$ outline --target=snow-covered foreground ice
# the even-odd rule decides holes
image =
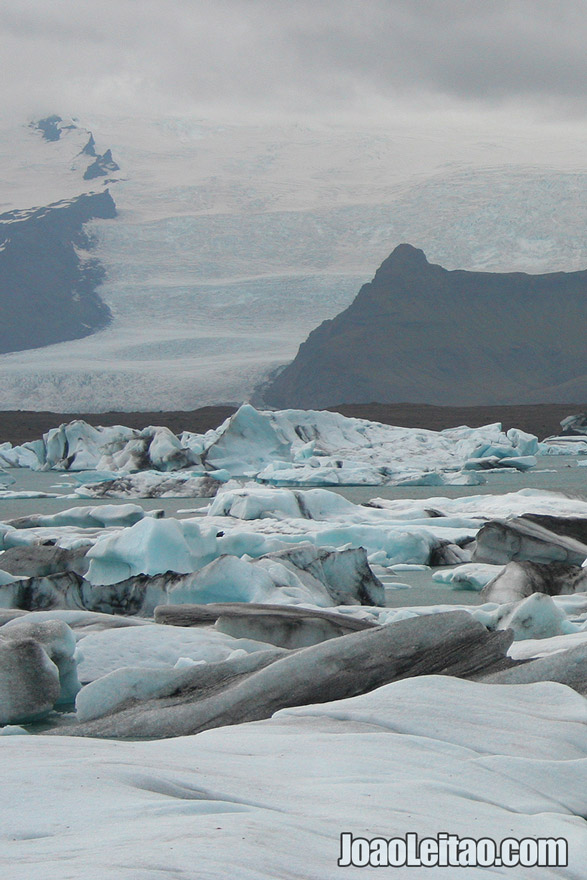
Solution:
[[[585,828],[587,761],[587,702],[568,688],[552,683],[504,687],[433,676],[393,683],[353,699],[281,711],[271,719],[153,743],[91,741],[60,737],[3,736],[0,740],[3,774],[1,818],[2,869],[15,880],[59,880],[97,875],[114,880],[154,880],[171,875],[217,880],[236,877],[251,880],[364,877],[366,868],[337,868],[342,831],[358,837],[403,837],[409,832],[432,837],[444,832],[475,838],[564,838],[568,843],[568,867],[507,868],[507,876],[519,880],[583,880],[587,849]],[[425,868],[426,877],[454,877],[457,871],[468,878],[506,876],[502,868]],[[392,868],[395,877],[423,877],[423,868]]]
[[[478,838],[560,837],[569,841],[568,867],[425,868],[426,877],[510,877],[522,880],[583,880],[586,852],[587,774],[587,594],[549,595],[581,584],[585,570],[568,562],[473,563],[477,535],[488,521],[532,531],[525,551],[556,559],[570,542],[577,553],[587,514],[587,499],[539,489],[479,494],[470,485],[459,498],[444,479],[465,474],[462,464],[496,454],[534,454],[535,438],[501,434],[497,426],[441,432],[406,431],[326,414],[260,414],[247,408],[221,431],[175,438],[157,428],[140,437],[123,430],[101,437],[78,426],[53,432],[51,442],[10,453],[29,465],[50,451],[51,463],[64,466],[64,450],[80,459],[78,506],[66,496],[44,516],[34,514],[35,499],[20,501],[28,513],[0,526],[0,692],[6,717],[0,740],[4,792],[0,812],[0,870],[16,880],[71,880],[96,874],[114,880],[152,880],[172,874],[201,880],[364,877],[366,868],[338,867],[341,832],[370,838],[447,833]],[[202,479],[214,484],[209,510],[196,517],[161,517],[97,492],[91,508],[82,491],[114,482],[120,494],[199,491]],[[348,498],[369,491],[271,486],[251,479],[266,472],[333,472],[341,459],[377,483],[366,506]],[[393,479],[379,467],[448,486],[425,498],[388,497]],[[411,604],[411,589],[397,590],[390,609],[388,584],[417,576],[428,583],[429,605]],[[156,742],[105,741],[95,736],[173,736]],[[174,600],[209,604],[162,606],[155,621],[138,616]],[[441,604],[448,588],[462,591],[461,605]],[[421,877],[424,868],[390,868],[397,877]],[[370,692],[325,704],[315,701],[371,688]],[[500,589],[488,602],[476,591]],[[51,708],[68,699],[65,716]],[[539,527],[523,516],[546,517]],[[185,737],[213,724],[229,725]],[[577,538],[562,534],[570,522]],[[258,610],[253,601],[274,603]]]

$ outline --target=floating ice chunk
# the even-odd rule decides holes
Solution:
[[[411,571],[423,571],[430,570],[430,566],[422,564],[399,563],[388,567],[390,568],[388,569],[394,572]]]
[[[484,524],[477,535],[474,557],[476,561],[498,564],[516,560],[522,561],[527,560],[538,563],[559,562],[580,565],[587,555],[587,518],[577,519],[527,514],[523,516],[504,520],[496,519]]]
[[[13,446],[9,443],[4,443],[0,445],[0,464],[12,468],[28,468],[34,470],[39,470],[42,466],[44,458],[44,453],[41,458],[38,448],[35,444],[24,444],[21,446]],[[41,440],[41,445],[44,450],[44,446]]]
[[[536,466],[537,460],[535,456],[528,455],[524,456],[502,458],[500,463],[501,467],[509,467],[514,468],[520,471],[526,471]]]
[[[70,730],[74,735],[121,736],[179,736],[219,726],[270,717],[279,708],[317,703],[327,697],[339,699],[371,690],[396,678],[439,671],[449,674],[474,675],[493,665],[504,657],[511,640],[510,633],[490,633],[463,611],[398,621],[390,626],[375,627],[277,656],[270,654],[268,663],[245,676],[241,663],[263,663],[266,651],[242,658],[237,669],[203,667],[185,672],[191,677],[184,688],[176,688],[165,700],[131,704],[97,722],[85,723]],[[199,693],[195,686],[198,680],[202,683]]]
[[[519,660],[535,659],[566,651],[581,645],[587,645],[587,630],[580,630],[574,632],[542,638],[530,638],[514,642],[508,650],[508,655],[514,659]]]
[[[225,491],[216,497],[208,509],[208,516],[229,516],[246,520],[269,518],[281,519],[290,517],[314,520],[323,520],[353,514],[357,509],[356,505],[334,492],[320,489],[313,489],[302,491],[295,491],[284,489],[259,487]]]
[[[513,562],[507,564],[500,573],[483,588],[483,595],[486,600],[502,603],[516,601],[537,592],[553,595],[568,594],[578,592],[583,593],[587,588],[587,573],[581,567],[564,563],[536,563],[529,561]]]
[[[7,623],[0,630],[0,724],[21,723],[37,719],[47,714],[53,707],[60,697],[60,686],[58,669],[39,642],[31,638],[11,639],[1,634]]]
[[[432,576],[433,581],[445,584],[452,584],[454,589],[459,590],[480,590],[503,570],[503,566],[478,563],[466,563],[449,570],[435,572]]]
[[[87,482],[75,489],[76,494],[82,497],[144,498],[179,497],[212,497],[216,494],[218,487],[217,479],[211,479],[215,472],[209,475],[200,474],[191,470],[187,472],[176,472],[171,475],[153,471],[143,471],[131,474],[116,475],[93,483]]]
[[[485,477],[480,473],[472,471],[467,472],[463,471],[459,471],[453,474],[446,474],[443,482],[447,485],[461,485],[465,486],[478,485],[483,485],[487,482]]]
[[[0,486],[5,487],[13,484],[16,482],[15,478],[8,473],[4,468],[0,467]]]
[[[53,468],[63,470],[88,470],[97,468],[105,448],[126,443],[138,433],[134,430],[123,426],[103,427],[94,427],[81,420],[75,420],[71,422],[49,430],[43,437],[45,448],[45,458],[47,465]]]
[[[562,682],[587,697],[587,643],[583,642],[561,651],[520,664],[489,675],[484,680],[491,683],[502,684],[524,684],[545,681]]]
[[[54,514],[35,514],[8,521],[8,524],[15,528],[22,529],[56,526],[71,526],[77,528],[102,528],[118,526],[132,526],[144,517],[161,516],[161,511],[145,511],[137,504],[127,504],[119,505],[109,504],[107,505],[69,508]]]
[[[195,567],[191,550],[182,528],[176,519],[156,519],[146,517],[133,526],[98,540],[88,552],[87,557],[90,562],[87,578],[92,584],[113,584],[125,580],[134,575],[141,574],[153,575],[169,571],[184,573],[193,571]],[[197,526],[192,523],[192,534],[196,534]]]
[[[345,545],[357,548],[362,546],[370,555],[377,552],[376,562],[385,566],[404,563],[428,564],[433,550],[439,543],[433,532],[420,528],[399,527],[397,526],[388,528],[366,524],[335,527],[320,530],[315,539],[322,546],[340,547]]]
[[[515,640],[549,638],[555,636],[578,632],[578,627],[567,619],[565,613],[556,605],[551,597],[543,593],[535,593],[520,601],[512,604],[500,605],[495,611],[490,613],[482,612],[485,624],[498,629],[512,629],[515,634]],[[477,616],[474,611],[472,616]],[[491,617],[492,624],[488,621]]]
[[[339,551],[318,547],[309,543],[298,543],[256,559],[224,555],[214,559],[194,573],[180,574],[169,572],[147,576],[140,574],[106,586],[80,584],[66,585],[68,593],[57,602],[67,601],[67,607],[82,606],[98,611],[113,610],[130,614],[152,615],[155,607],[162,604],[237,602],[258,602],[284,604],[303,602],[323,607],[341,604],[382,604],[384,600],[383,587],[368,566],[365,552],[362,548]],[[28,592],[34,597],[38,588],[44,591],[42,599],[46,604],[47,584],[30,584]]]
[[[314,546],[305,544],[290,550],[249,561],[229,556],[223,556],[215,560],[178,586],[169,590],[169,602],[173,604],[218,602],[307,603],[323,607],[331,606],[344,599],[345,587],[350,590],[349,575],[344,576],[343,567],[344,563],[337,566],[338,579],[336,586],[332,585],[333,578],[328,576],[327,566],[329,558],[345,554],[321,553]],[[364,575],[358,574],[355,559],[349,560],[354,575],[355,587],[351,597],[356,601],[357,595],[356,591]],[[330,589],[337,591],[334,596]]]
[[[539,452],[539,445],[537,437],[521,430],[522,429],[512,428],[507,431],[507,437],[516,449],[520,456],[536,456]]]
[[[441,473],[432,471],[420,472],[409,473],[401,477],[391,481],[393,485],[400,486],[438,486],[446,483]]]
[[[207,435],[188,431],[183,431],[179,436],[179,440],[182,446],[183,447],[190,450],[193,455],[199,458],[204,450],[205,444],[205,436]]]
[[[151,437],[148,450],[150,461],[155,468],[163,471],[175,469],[190,464],[195,464],[199,457],[192,456],[188,447],[182,445],[179,439],[166,427],[148,427],[141,432],[141,436]]]
[[[87,565],[84,558],[87,548],[83,547],[77,550],[71,550],[52,545],[36,544],[18,545],[9,548],[2,554],[2,563],[6,571],[19,578],[28,577],[41,577],[61,572],[75,570],[82,573],[86,571]],[[28,529],[24,534],[29,534]],[[6,543],[11,543],[9,538]]]
[[[74,699],[80,688],[74,656],[76,645],[75,635],[68,625],[62,620],[55,620],[37,619],[36,614],[32,613],[23,618],[16,618],[4,624],[0,629],[0,638],[15,640],[32,639],[41,645],[58,669],[60,686],[60,695],[56,701],[56,705],[73,703]]]
[[[118,706],[130,700],[146,700],[158,695],[167,688],[181,681],[183,677],[180,671],[172,666],[164,668],[132,667],[121,667],[86,685],[79,693],[76,700],[76,717],[79,722],[89,721],[116,710]]]
[[[169,591],[169,603],[174,604],[218,602],[265,602],[278,604],[282,602],[308,602],[324,606],[332,604],[331,598],[322,584],[314,583],[310,587],[301,580],[299,576],[281,566],[273,565],[272,570],[267,571],[264,566],[259,566],[233,556],[223,556],[210,563],[186,581]]]
[[[155,667],[122,667],[92,681],[81,690],[76,701],[77,722],[82,723],[122,710],[130,703],[136,705],[150,700],[174,697],[178,693],[191,691],[193,695],[206,691],[211,686],[221,684],[224,678],[252,671],[285,653],[281,649],[259,643],[258,650],[250,652],[243,648],[230,649],[220,662],[212,661],[212,668],[205,669],[207,662],[203,660],[193,660],[184,657],[175,666]],[[235,645],[246,644],[248,640],[236,639],[218,633],[226,642]]]
[[[325,611],[316,607],[246,603],[217,603],[219,604],[197,605],[191,604],[175,606],[170,605],[160,606],[155,609],[155,621],[160,623],[183,627],[187,626],[200,627],[213,624],[216,630],[237,637],[244,637],[290,649],[309,646],[325,640],[376,626],[375,622],[333,611]]]
[[[557,436],[546,438],[540,445],[540,454],[569,455],[587,455],[587,441],[584,437],[578,436]]]
[[[245,404],[219,428],[217,437],[205,451],[204,456],[205,463],[215,469],[223,469],[236,476],[256,473],[273,459],[290,460],[291,444],[272,424],[268,415],[259,412],[248,404]]]
[[[153,468],[160,471],[168,471],[191,466],[200,462],[199,456],[186,446],[166,427],[154,426],[149,426],[140,431],[135,431],[133,437],[123,444],[118,443],[118,449],[114,450],[103,449],[105,454],[98,461],[98,467],[102,469],[133,471]]]
[[[522,471],[528,470],[537,464],[536,458],[532,456],[516,457],[500,457],[492,454],[491,456],[472,458],[466,461],[463,466],[465,470],[484,470],[507,469],[516,469]]]
[[[277,485],[304,485],[327,486],[350,485],[381,485],[389,482],[391,472],[388,467],[345,459],[323,458],[313,458],[304,463],[296,462],[290,463],[279,461],[272,462],[256,475],[259,482]]]
[[[571,498],[561,493],[540,489],[527,488],[499,495],[492,494],[472,495],[457,498],[439,497],[429,497],[426,501],[411,499],[393,499],[373,498],[369,504],[388,512],[394,519],[407,519],[412,521],[416,518],[430,515],[429,511],[434,510],[434,516],[479,518],[479,520],[501,518],[529,513],[536,514],[546,514],[563,517],[587,517],[587,501],[577,498]]]
[[[23,617],[29,617],[33,614],[36,621],[53,620],[63,620],[76,634],[76,638],[89,632],[97,632],[106,629],[124,628],[147,625],[152,622],[144,619],[113,614],[98,613],[79,608],[75,609],[55,609],[31,612],[18,611],[6,612]]]
[[[208,475],[211,479],[215,480],[219,483],[224,484],[230,481],[232,477],[229,471],[225,469],[219,469],[210,471]]]
[[[409,473],[401,477],[389,480],[391,485],[400,486],[429,486],[452,485],[482,485],[486,483],[486,479],[481,474],[474,471],[442,472],[436,471],[421,472]]]
[[[140,626],[110,628],[101,631],[82,633],[78,645],[78,674],[81,681],[86,682],[94,681],[123,667],[158,668],[173,668],[180,658],[187,658],[191,661],[211,663],[225,661],[235,649],[241,649],[248,654],[267,649],[267,645],[256,639],[236,639],[211,627],[183,627],[169,626],[143,621]]]
[[[118,471],[102,470],[89,470],[87,471],[75,472],[70,475],[74,478],[76,484],[79,486],[113,480],[121,476]]]

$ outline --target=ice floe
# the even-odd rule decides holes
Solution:
[[[566,563],[550,562],[546,563],[526,560],[509,562],[483,587],[482,596],[487,600],[502,603],[512,602],[537,592],[553,595],[587,592],[587,571],[581,566]]]
[[[167,692],[168,681],[164,682],[165,693],[153,694],[138,703],[131,697],[100,719],[71,726],[70,733],[80,735],[125,737],[138,735],[151,737],[180,736],[214,727],[269,717],[279,708],[343,698],[366,692],[395,679],[438,672],[465,677],[472,676],[502,665],[512,637],[509,632],[490,632],[462,610],[438,615],[424,615],[332,639],[313,646],[270,656],[261,668],[251,668],[251,658],[244,654],[242,659],[195,667],[183,671],[183,684]],[[141,638],[143,628],[128,632]]]
[[[40,643],[34,639],[25,637],[14,640],[0,636],[0,725],[33,721],[46,715],[51,711],[59,699],[61,691],[58,669]]]

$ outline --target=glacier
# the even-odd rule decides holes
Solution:
[[[38,131],[0,119],[0,158],[3,169],[5,210],[25,209],[85,194],[110,178],[82,179],[91,157],[83,153],[91,133],[100,156],[111,148],[120,168],[109,187],[120,214],[116,221],[93,221],[87,228],[107,276],[100,292],[114,318],[110,327],[86,339],[0,357],[4,378],[0,395],[2,409],[50,409],[61,412],[152,409],[192,409],[203,404],[246,400],[268,373],[294,358],[298,346],[312,329],[350,304],[360,286],[398,241],[411,241],[449,269],[540,272],[583,269],[587,263],[582,218],[586,182],[582,159],[575,149],[553,150],[551,131],[536,125],[531,139],[525,132],[478,130],[455,121],[438,131],[382,124],[359,131],[342,125],[222,124],[188,117],[132,118],[99,117],[70,123],[63,114],[60,138],[48,142]]]

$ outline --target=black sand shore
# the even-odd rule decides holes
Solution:
[[[568,415],[586,411],[587,404],[551,404],[463,407],[454,407],[404,403],[398,404],[362,404],[342,405],[328,408],[348,416],[408,427],[417,427],[438,430],[465,424],[471,427],[501,421],[504,429],[515,427],[537,435],[540,439],[560,432],[560,421]],[[0,411],[0,442],[11,441],[14,445],[40,438],[47,430],[74,419],[82,419],[93,425],[109,426],[119,424],[140,429],[149,425],[165,425],[175,433],[187,430],[200,433],[216,427],[236,410],[230,406],[209,406],[190,411],[119,412],[91,413],[63,413],[27,411]]]

